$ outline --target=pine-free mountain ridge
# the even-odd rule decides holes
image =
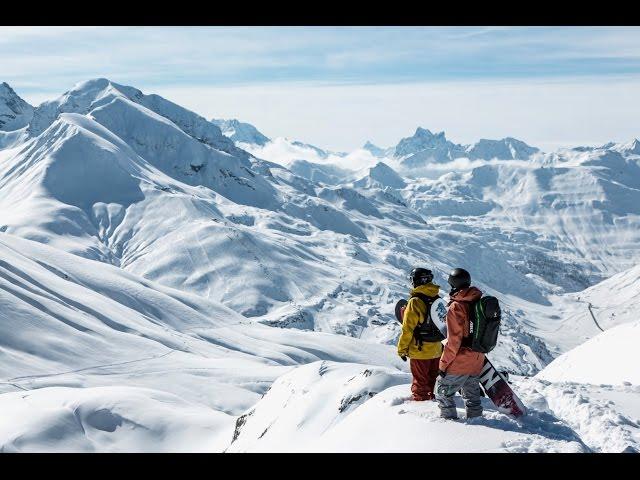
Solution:
[[[399,332],[391,308],[407,294],[406,273],[415,265],[430,265],[440,286],[453,266],[469,268],[479,288],[499,297],[505,308],[502,332],[491,361],[515,375],[516,388],[535,415],[521,433],[501,413],[489,410],[487,421],[470,428],[486,442],[467,442],[464,448],[515,451],[619,451],[639,442],[625,418],[633,418],[625,399],[635,397],[634,379],[621,369],[612,391],[621,405],[607,405],[599,390],[585,382],[567,387],[557,366],[552,380],[531,378],[563,354],[563,364],[576,369],[571,350],[600,335],[585,306],[590,302],[608,330],[630,324],[639,289],[634,277],[640,257],[640,159],[637,142],[531,154],[514,139],[466,146],[464,152],[503,152],[509,159],[481,158],[466,170],[446,165],[461,147],[423,128],[366,168],[351,169],[348,157],[287,140],[283,143],[311,156],[282,165],[268,156],[273,144],[239,123],[217,124],[162,98],[100,78],[79,84],[55,100],[28,109],[13,92],[0,108],[14,116],[0,127],[0,295],[2,301],[0,359],[3,409],[13,413],[0,428],[0,442],[6,450],[172,450],[181,444],[188,450],[348,450],[351,436],[373,420],[403,409],[407,378],[392,349]],[[619,418],[610,424],[598,423],[598,432],[617,438],[609,446],[583,428],[582,410],[572,411],[569,390],[585,397],[591,413]],[[427,408],[408,409],[416,433],[436,426],[435,413]],[[384,430],[378,430],[361,450],[388,451]],[[431,176],[409,175],[414,163],[434,169]],[[68,416],[69,401],[77,407],[80,425]],[[337,393],[320,408],[313,409],[328,390]],[[613,302],[609,291],[624,283],[626,289]],[[259,143],[230,139],[240,131]],[[25,389],[32,402],[27,409],[19,399]],[[449,443],[441,448],[457,450],[463,446]],[[605,342],[616,342],[613,330]],[[425,452],[438,445],[424,444]]]
[[[386,157],[399,159],[406,167],[412,167],[431,162],[444,163],[460,158],[467,158],[473,160],[481,159],[516,160],[525,160],[540,150],[521,141],[510,137],[499,140],[480,139],[477,143],[469,145],[455,144],[446,139],[444,131],[435,134],[430,131],[419,126],[413,136],[401,139],[395,147],[381,148],[368,141],[362,148],[378,158]],[[212,123],[218,125],[224,134],[238,144],[264,146],[273,141],[264,135],[254,126],[248,123],[241,122],[235,119],[225,120],[212,119]],[[346,152],[333,152],[311,145],[296,141],[291,141],[292,145],[313,150],[320,158],[325,159],[332,155],[337,156],[347,156]]]

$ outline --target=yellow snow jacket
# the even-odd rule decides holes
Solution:
[[[406,356],[412,359],[422,359],[426,360],[440,357],[442,353],[442,346],[441,342],[423,342],[421,350],[413,337],[413,332],[417,325],[423,322],[427,314],[426,307],[423,301],[418,298],[410,298],[404,313],[401,336],[400,336],[397,347],[398,355],[402,356]],[[434,296],[438,295],[440,287],[432,283],[428,283],[417,287],[411,291],[411,294],[416,293],[421,293],[428,296]]]

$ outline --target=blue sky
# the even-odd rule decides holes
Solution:
[[[418,125],[434,130],[445,130],[454,141],[469,142],[485,137],[516,136],[543,148],[572,144],[627,140],[640,134],[635,119],[640,98],[640,28],[452,27],[356,27],[352,28],[294,27],[261,28],[197,27],[0,27],[0,81],[6,81],[24,98],[34,104],[59,95],[80,81],[99,76],[165,96],[208,117],[234,117],[251,122],[269,136],[288,136],[335,149],[352,149],[369,139],[384,146],[396,143],[400,137],[410,135]]]

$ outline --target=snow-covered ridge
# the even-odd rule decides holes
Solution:
[[[449,240],[452,232],[433,228],[402,199],[403,179],[389,167],[381,164],[353,178],[366,182],[327,187],[304,179],[285,168],[245,155],[234,156],[186,133],[175,121],[146,107],[136,90],[97,80],[82,84],[55,104],[73,106],[86,114],[63,112],[38,136],[5,153],[0,164],[0,203],[3,213],[0,224],[3,231],[38,241],[90,259],[102,261],[157,282],[225,304],[245,316],[272,325],[337,333],[392,344],[399,330],[392,316],[393,303],[406,294],[406,271],[415,263],[431,265],[441,276],[464,256]],[[535,301],[545,301],[530,279],[493,255],[490,243],[473,239],[468,233],[455,233],[500,267],[501,276],[477,276],[479,284]],[[526,337],[512,330],[518,339],[504,342],[505,365],[522,373],[536,372],[547,360],[534,335]],[[515,359],[525,356],[533,358],[521,371]],[[53,107],[49,103],[38,108],[44,113]],[[410,240],[399,244],[398,237]]]
[[[285,329],[276,329],[252,323],[228,308],[198,296],[168,288],[100,262],[82,259],[42,244],[0,233],[0,405],[6,414],[0,418],[0,447],[5,451],[156,451],[160,450],[219,451],[230,443],[236,415],[253,405],[276,378],[298,364],[326,360],[402,366],[390,348],[346,337]]]
[[[223,134],[235,142],[253,144],[263,146],[270,141],[270,139],[257,130],[253,125],[241,122],[235,119],[230,119],[226,120],[222,119],[212,119],[211,122],[218,126],[221,130]]]
[[[203,119],[162,99],[100,79],[81,84],[56,101],[37,108],[42,116],[54,107],[88,113],[60,113],[45,131],[8,155],[2,165],[0,203],[6,207],[1,227],[9,232],[48,243],[77,254],[111,263],[148,278],[216,300],[268,323],[372,337],[391,344],[396,333],[390,314],[395,295],[405,295],[404,272],[414,263],[425,263],[443,272],[460,263],[472,269],[482,287],[544,305],[549,292],[578,290],[635,261],[633,200],[622,211],[617,199],[634,193],[635,184],[615,173],[621,168],[633,174],[636,163],[619,152],[597,151],[558,160],[555,169],[535,162],[488,163],[465,173],[449,173],[433,181],[403,178],[392,166],[380,162],[367,169],[350,172],[331,163],[292,162],[290,170],[249,156],[216,149],[193,132]],[[620,236],[602,222],[611,215],[628,225],[628,235]],[[541,355],[534,365],[547,360],[534,339],[524,341]],[[420,135],[435,142],[445,138],[422,129]],[[463,244],[477,262],[472,265],[457,245]],[[322,278],[319,289],[308,278]],[[585,188],[568,191],[577,182]],[[544,234],[545,242],[534,241]],[[608,253],[602,250],[606,238]]]
[[[546,381],[584,383],[597,385],[601,384],[614,385],[640,385],[640,371],[638,367],[640,356],[637,343],[640,338],[640,320],[635,320],[612,327],[557,358],[535,376]]]
[[[73,113],[86,114],[93,110],[109,104],[118,98],[138,104],[171,121],[186,133],[199,141],[219,150],[237,156],[247,156],[242,151],[236,148],[230,140],[221,133],[219,128],[202,117],[157,95],[145,95],[140,90],[130,87],[121,85],[104,78],[99,78],[79,83],[56,100],[45,102],[35,109],[32,120],[29,125],[28,132],[33,136],[37,136],[41,133],[62,113]]]
[[[195,451],[407,451],[401,438],[425,451],[617,451],[639,448],[636,371],[622,368],[608,381],[597,353],[622,348],[628,367],[637,364],[630,347],[637,339],[638,266],[640,258],[640,161],[636,142],[535,155],[527,160],[455,160],[423,166],[433,175],[407,177],[400,158],[375,158],[372,145],[357,154],[366,164],[301,143],[278,138],[246,153],[207,120],[166,100],[101,78],[80,84],[57,100],[38,106],[30,124],[0,136],[0,412],[0,448],[7,451]],[[490,358],[499,368],[508,370],[531,415],[521,424],[495,411],[487,401],[485,419],[452,423],[438,419],[436,405],[408,403],[409,374],[393,350],[399,327],[393,318],[393,304],[409,292],[405,274],[416,265],[432,267],[441,286],[452,266],[468,267],[481,290],[498,296],[505,310],[500,339]],[[459,148],[443,135],[420,129],[404,146],[451,153]],[[479,142],[485,151],[502,150],[513,158],[523,146],[514,139]],[[261,159],[259,153],[279,149],[289,153],[287,166]],[[588,311],[588,304],[606,332],[601,336]]]
[[[447,163],[460,158],[466,158],[472,160],[526,160],[540,150],[519,140],[509,137],[499,140],[491,140],[483,139],[472,145],[460,145],[447,140],[444,132],[434,133],[419,126],[413,136],[401,139],[397,145],[389,148],[381,148],[367,141],[361,150],[367,152],[376,159],[394,159],[402,168],[411,169],[434,163]],[[243,148],[247,149],[257,156],[261,156],[270,160],[282,163],[288,165],[294,157],[293,150],[299,159],[310,161],[326,160],[334,156],[339,164],[339,157],[347,157],[347,153],[328,151],[315,146],[282,138],[277,140],[281,143],[286,142],[291,152],[288,156],[282,153],[276,156],[273,147],[266,148],[270,140],[249,124],[241,123],[236,120],[226,121],[212,120],[218,125],[222,127],[225,134]]]
[[[441,420],[436,402],[413,402],[409,400],[408,376],[384,368],[329,362],[316,362],[296,369],[280,377],[261,400],[237,419],[231,444],[226,452],[433,452],[607,452],[637,451],[640,441],[637,425],[633,419],[638,411],[636,401],[639,391],[631,387],[608,388],[601,392],[592,386],[550,382],[536,379],[518,380],[513,384],[529,408],[528,415],[517,421],[496,411],[490,401],[483,397],[484,418],[465,420],[462,402],[456,402],[460,421]],[[606,401],[607,396],[616,401]]]
[[[461,158],[467,158],[471,160],[526,160],[540,150],[521,141],[510,137],[499,140],[482,139],[471,145],[460,145],[447,140],[444,132],[434,133],[419,126],[413,136],[404,138],[394,147],[382,151],[386,155],[390,155],[400,160],[401,164],[407,168],[414,168],[423,166],[430,163],[446,163]]]
[[[0,131],[11,131],[20,129],[26,126],[31,120],[33,113],[33,107],[17,95],[13,89],[5,82],[0,83]]]

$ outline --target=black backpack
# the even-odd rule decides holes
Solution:
[[[441,298],[437,296],[431,297],[421,293],[413,293],[410,298],[418,298],[426,305],[426,315],[424,320],[415,327],[413,335],[420,351],[424,342],[440,342],[446,338],[433,322],[431,316],[431,306],[436,299]]]
[[[468,336],[463,338],[462,346],[467,347],[476,352],[487,353],[494,349],[497,343],[497,339],[501,320],[501,311],[498,299],[492,296],[485,296],[477,301],[470,304],[469,307],[470,332]]]

